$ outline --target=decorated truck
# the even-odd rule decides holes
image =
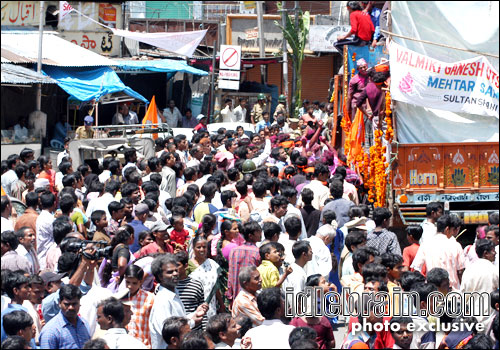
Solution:
[[[406,224],[420,223],[425,217],[425,207],[428,202],[437,201],[444,203],[450,211],[460,216],[466,225],[471,224],[487,224],[489,212],[498,210],[499,192],[499,142],[472,142],[470,143],[424,143],[399,145],[396,159],[393,163],[391,183],[394,195],[394,207],[399,223]]]
[[[391,2],[390,19],[394,25],[383,30],[388,42],[382,49],[345,45],[343,55],[343,73],[332,79],[332,100],[336,119],[332,134],[332,142],[336,148],[343,148],[351,167],[357,170],[365,181],[369,201],[376,206],[386,206],[393,209],[392,226],[396,228],[421,223],[426,217],[425,208],[428,203],[438,201],[443,203],[446,211],[459,215],[463,220],[467,230],[459,240],[466,245],[475,239],[473,229],[479,224],[488,224],[488,214],[499,209],[499,128],[498,21],[489,23],[487,32],[458,17],[451,7],[462,6],[463,13],[472,13],[477,20],[482,22],[493,15],[493,9],[480,3],[414,2]],[[362,57],[371,68],[384,63],[390,66],[389,84],[385,87],[386,103],[381,113],[383,121],[382,131],[376,130],[374,134],[375,145],[360,149],[361,124],[356,124],[355,117],[349,122],[346,109],[349,80],[358,73],[356,63]],[[432,11],[434,20],[430,23],[427,17]],[[426,26],[415,26],[424,22]]]

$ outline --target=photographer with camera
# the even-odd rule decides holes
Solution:
[[[73,236],[64,238],[61,243],[61,248],[62,254],[59,259],[57,269],[60,274],[64,273],[68,274],[69,280],[63,281],[63,284],[70,284],[79,287],[83,294],[87,294],[91,288],[94,280],[94,275],[97,264],[96,248],[94,244]],[[42,303],[42,311],[44,318],[47,322],[56,315],[60,311],[59,306],[59,289],[45,298]],[[79,233],[78,236],[82,237]]]

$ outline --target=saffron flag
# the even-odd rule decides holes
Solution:
[[[358,108],[349,134],[345,143],[349,143],[350,147],[349,146],[350,151],[348,157],[349,161],[354,161],[358,155],[362,152],[363,144],[365,138],[365,134],[364,115]]]
[[[151,102],[145,115],[142,121],[142,125],[151,124],[158,124],[158,112],[155,100],[155,96],[153,96]],[[153,139],[157,139],[159,134],[155,133],[153,135]],[[154,125],[155,129],[158,126]]]

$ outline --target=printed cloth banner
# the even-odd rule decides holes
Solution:
[[[72,6],[66,1],[59,1],[59,20],[63,19],[64,17],[72,11],[74,10]]]
[[[392,41],[389,48],[390,60],[391,83],[390,90],[392,99],[424,107],[480,115],[499,117],[499,78],[498,73],[485,57],[481,56],[457,62],[447,63],[436,60],[405,48]]]
[[[183,56],[192,57],[195,50],[201,41],[205,36],[208,30],[184,32],[169,32],[147,33],[142,33],[110,28],[113,32],[113,34],[138,41],[164,49],[168,51],[176,53]]]

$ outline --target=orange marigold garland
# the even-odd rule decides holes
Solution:
[[[374,203],[374,207],[384,207],[386,200],[387,179],[386,170],[388,166],[387,160],[385,155],[386,147],[382,147],[382,140],[383,132],[380,130],[375,130],[374,135],[374,146],[370,147],[370,161],[369,178],[365,185],[369,188],[368,197],[369,201]]]
[[[392,121],[392,117],[391,102],[392,102],[390,92],[388,91],[386,92],[385,101],[385,116],[386,114],[385,120],[387,127],[385,138],[388,142],[389,144],[393,141],[394,133]]]

